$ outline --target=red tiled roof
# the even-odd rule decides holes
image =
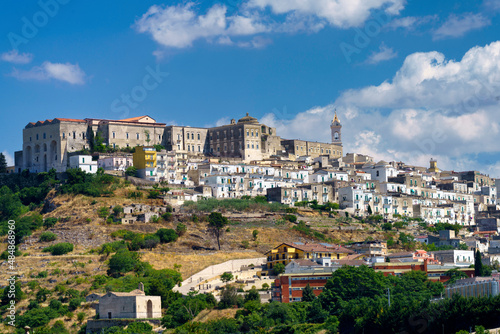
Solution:
[[[143,116],[134,117],[120,120],[121,121],[134,122],[139,120],[145,117],[148,117],[152,119],[153,120],[154,120],[153,118],[147,115],[143,115]]]
[[[70,122],[85,122],[85,120],[77,119],[61,118],[55,118],[55,120]]]

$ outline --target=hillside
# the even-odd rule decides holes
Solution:
[[[141,261],[149,263],[154,270],[175,269],[184,279],[209,266],[232,259],[262,257],[265,252],[282,242],[311,241],[341,243],[385,238],[389,235],[378,227],[353,221],[347,222],[342,216],[307,209],[297,210],[293,215],[308,224],[307,233],[292,228],[297,225],[286,220],[284,212],[249,211],[223,210],[223,215],[229,219],[229,224],[221,240],[221,251],[217,250],[216,240],[207,230],[206,216],[210,212],[200,212],[190,208],[179,208],[172,214],[153,223],[122,224],[118,222],[123,215],[122,211],[113,216],[113,208],[140,204],[144,205],[167,208],[162,199],[148,199],[150,189],[140,189],[123,181],[114,181],[118,186],[104,196],[92,196],[57,192],[53,189],[47,191],[46,196],[38,206],[31,206],[31,211],[20,216],[30,217],[38,213],[44,221],[57,220],[54,226],[34,230],[19,246],[22,255],[16,258],[21,286],[27,297],[16,304],[21,314],[33,306],[29,304],[38,299],[38,307],[48,306],[51,300],[59,299],[67,303],[64,291],[73,289],[79,292],[81,298],[92,292],[105,294],[105,285],[92,286],[97,275],[107,275],[108,262],[113,253],[99,254],[102,245],[122,240],[117,236],[129,231],[136,237],[151,235],[162,229],[176,229],[180,222],[187,228],[175,242],[161,243],[152,249],[138,249]],[[51,319],[47,326],[52,326],[57,320],[63,320],[64,326],[72,332],[77,332],[86,319],[93,317],[95,313],[90,304],[84,302],[73,311]],[[74,250],[65,255],[51,255],[42,249],[63,242],[74,244]],[[48,232],[55,234],[56,240],[44,242],[39,238]],[[8,278],[7,269],[0,272],[0,277],[4,282]],[[37,297],[42,289],[47,289],[45,298]],[[7,245],[4,240],[1,251],[5,250]],[[110,281],[111,286],[121,283]],[[2,267],[7,267],[7,262],[2,262]],[[252,236],[257,230],[257,238]],[[135,194],[133,199],[129,194]]]

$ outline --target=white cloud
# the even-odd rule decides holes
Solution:
[[[491,20],[480,14],[467,13],[460,15],[451,14],[444,24],[434,31],[433,39],[442,39],[450,37],[453,38],[460,37],[464,35],[468,32],[472,30],[476,30],[491,24]]]
[[[380,62],[389,60],[397,57],[397,52],[394,51],[393,48],[388,48],[383,42],[380,46],[378,51],[376,52],[371,53],[371,54],[366,61],[367,64],[376,64]]]
[[[427,15],[429,16],[417,17],[411,17],[411,16],[394,19],[390,22],[386,26],[391,29],[396,29],[400,28],[408,30],[414,30],[416,27],[438,20],[438,16],[436,15]]]
[[[7,165],[8,166],[13,166],[14,164],[14,158],[6,151],[4,151],[2,152],[6,159]]]
[[[31,62],[33,58],[33,54],[27,53],[23,53],[19,54],[17,50],[11,50],[11,51],[3,53],[0,56],[1,60],[12,63],[19,64],[27,64]]]
[[[224,5],[215,5],[209,9],[205,15],[198,15],[195,11],[194,3],[190,2],[183,5],[162,7],[154,5],[134,24],[138,32],[151,34],[154,40],[165,47],[181,48],[190,47],[195,40],[203,38],[206,39],[217,38],[227,41],[227,36],[245,36],[252,35],[266,31],[268,29],[263,23],[259,22],[259,17],[251,13],[244,16],[237,15],[229,16],[226,15],[227,9]]]
[[[164,47],[173,48],[182,48],[191,47],[196,40],[202,39],[215,42],[219,44],[258,48],[270,43],[260,43],[267,39],[254,35],[273,32],[278,33],[317,32],[329,24],[339,28],[347,28],[361,26],[370,16],[375,11],[383,11],[386,16],[399,14],[405,4],[405,0],[377,0],[363,1],[341,0],[249,0],[242,3],[235,9],[234,14],[228,14],[226,5],[215,4],[204,13],[199,13],[196,5],[192,2],[170,6],[162,6],[154,5],[134,23],[134,27],[138,32],[150,34],[155,41]],[[256,37],[246,41],[235,41],[234,37],[243,38],[247,35]],[[271,8],[271,14],[267,7]]]
[[[446,60],[443,54],[437,52],[417,53],[408,56],[400,69],[394,74],[393,78],[378,85],[343,92],[333,104],[322,107],[314,107],[307,111],[297,114],[293,119],[287,120],[278,119],[274,114],[265,115],[261,121],[277,128],[278,133],[285,138],[300,138],[327,142],[331,140],[329,125],[336,109],[343,126],[343,135],[344,151],[369,154],[377,159],[392,160],[401,160],[411,164],[426,166],[431,157],[438,159],[440,168],[457,170],[474,169],[488,171],[500,177],[500,164],[491,163],[485,166],[479,161],[469,157],[480,153],[491,154],[500,154],[500,149],[497,144],[500,140],[500,116],[498,112],[500,105],[500,42],[495,42],[483,47],[475,47],[469,50],[460,61]]]
[[[342,28],[348,28],[362,25],[368,18],[373,10],[379,10],[384,9],[387,14],[394,15],[398,15],[400,11],[404,8],[405,0],[378,0],[364,1],[342,0],[250,0],[248,6],[263,9],[270,7],[274,14],[287,14],[293,12],[316,17],[328,21],[331,25]]]
[[[86,75],[76,63],[75,65],[68,63],[63,64],[61,63],[53,63],[46,61],[41,66],[37,66],[27,71],[24,71],[16,69],[11,73],[12,76],[20,80],[46,80],[53,79],[73,84],[80,85],[85,83]]]

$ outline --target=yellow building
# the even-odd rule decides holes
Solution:
[[[289,262],[295,259],[308,259],[313,260],[324,258],[329,258],[333,260],[337,259],[341,259],[354,252],[338,245],[320,244],[304,243],[306,244],[298,243],[282,243],[282,244],[272,249],[265,254],[267,257],[267,269],[272,269],[277,263],[281,263],[286,266]]]
[[[155,148],[153,147],[141,146],[137,146],[133,155],[133,165],[139,170],[143,169],[156,168],[157,166],[157,153]]]
[[[435,173],[439,173],[440,171],[437,166],[437,160],[431,158],[430,163],[430,169],[429,167],[428,172]]]

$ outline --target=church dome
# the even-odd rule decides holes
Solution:
[[[256,118],[249,116],[249,113],[246,113],[246,116],[238,120],[238,123],[245,123],[258,124],[258,120]]]

